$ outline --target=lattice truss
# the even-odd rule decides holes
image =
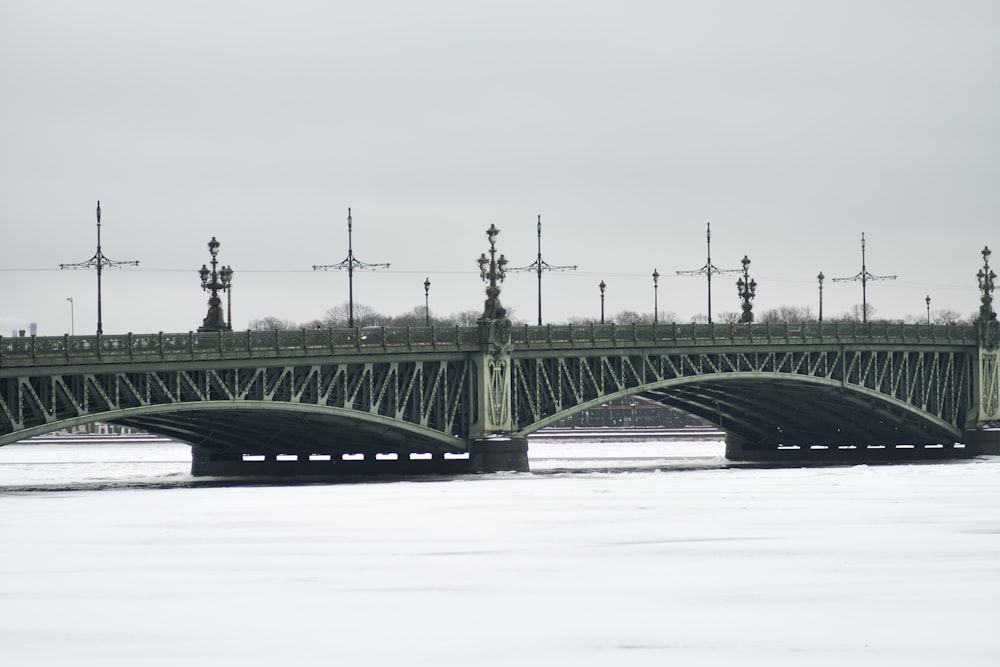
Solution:
[[[324,406],[363,412],[430,428],[449,435],[462,436],[467,429],[468,416],[466,406],[470,396],[468,364],[463,361],[411,361],[238,367],[225,369],[135,370],[25,376],[0,379],[0,436],[59,421],[118,412],[125,409],[174,404],[227,401],[281,402]]]
[[[523,430],[551,417],[575,412],[574,408],[607,396],[648,392],[647,397],[655,397],[654,388],[664,387],[662,395],[669,395],[669,384],[701,378],[707,381],[726,376],[765,377],[788,380],[814,378],[837,381],[848,391],[866,390],[899,401],[961,429],[972,399],[971,367],[974,358],[966,348],[906,350],[854,349],[832,346],[828,349],[706,352],[700,351],[632,353],[613,356],[603,353],[581,351],[532,357],[515,354],[513,365],[513,407],[517,429]],[[748,385],[733,383],[731,392],[744,391]]]

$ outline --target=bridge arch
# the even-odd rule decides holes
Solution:
[[[866,387],[842,382],[838,379],[787,373],[749,371],[710,373],[674,378],[618,390],[572,405],[525,426],[518,435],[527,435],[579,412],[621,398],[637,396],[691,413],[749,444],[770,447],[781,444],[811,445],[916,444],[951,443],[962,440],[962,429],[940,417],[903,400]]]

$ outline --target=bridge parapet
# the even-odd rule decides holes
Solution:
[[[412,353],[472,352],[479,349],[481,335],[478,327],[377,327],[345,329],[258,331],[233,331],[46,337],[0,337],[0,367],[53,366],[131,362],[277,358],[359,354],[372,355]],[[763,323],[759,324],[611,324],[524,326],[512,328],[512,343],[515,349],[567,349],[593,347],[627,348],[632,347],[815,344],[913,344],[942,343],[975,346],[980,338],[976,326],[869,323]]]

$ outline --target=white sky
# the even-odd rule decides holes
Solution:
[[[861,285],[830,282],[860,272],[860,234],[866,233],[869,272],[900,279],[869,284],[868,297],[880,318],[920,315],[926,304],[970,315],[979,305],[975,278],[984,244],[1000,249],[1000,3],[996,2],[367,2],[0,2],[0,230],[3,240],[0,335],[18,322],[37,321],[40,335],[68,333],[72,297],[77,334],[96,329],[96,272],[58,270],[58,265],[89,260],[96,248],[95,203],[101,199],[103,251],[112,260],[140,260],[140,268],[104,272],[104,332],[188,331],[199,326],[207,308],[196,270],[209,259],[206,243],[214,234],[222,243],[219,260],[234,267],[234,326],[267,315],[304,322],[347,300],[347,272],[312,272],[312,264],[336,264],[347,256],[346,209],[354,209],[354,256],[365,262],[391,262],[390,271],[355,274],[355,300],[391,314],[424,305],[424,277],[431,279],[430,308],[440,314],[481,308],[484,297],[475,259],[488,248],[484,231],[493,222],[502,230],[497,246],[516,267],[536,260],[535,216],[543,215],[542,259],[579,270],[543,274],[544,321],[599,315],[599,281],[607,281],[607,315],[623,310],[653,311],[652,270],[659,269],[659,309],[686,320],[705,311],[705,279],[674,274],[705,265],[705,222],[712,222],[712,260],[734,270],[745,253],[758,284],[757,311],[784,305],[817,307],[817,272],[825,273],[824,315],[836,315],[861,302]],[[518,318],[535,322],[537,282],[534,274],[513,274],[504,285],[503,302]],[[713,280],[713,314],[739,310],[734,274]]]

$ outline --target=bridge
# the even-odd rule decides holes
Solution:
[[[507,319],[492,319],[473,327],[386,328],[9,338],[0,338],[0,445],[96,420],[134,427],[192,444],[194,474],[335,474],[355,472],[453,472],[527,469],[526,436],[574,413],[619,397],[637,396],[691,412],[725,431],[730,459],[769,459],[807,455],[863,459],[895,456],[975,454],[975,429],[1000,417],[1000,354],[988,323],[960,326],[841,323],[672,325],[513,326]]]
[[[527,435],[577,412],[621,397],[636,396],[691,412],[725,431],[727,458],[756,460],[830,458],[855,460],[959,456],[1000,449],[984,437],[983,426],[1000,421],[1000,325],[991,306],[995,275],[989,268],[989,248],[983,249],[984,267],[978,274],[982,304],[977,322],[967,326],[842,323],[753,324],[748,298],[741,324],[536,326],[513,326],[498,298],[507,260],[495,253],[496,227],[487,230],[491,251],[478,259],[488,298],[476,327],[419,327],[237,332],[205,324],[198,332],[83,336],[0,338],[0,445],[98,420],[133,427],[192,444],[193,475],[295,474],[446,473],[528,469]],[[221,304],[213,288],[210,309]]]

